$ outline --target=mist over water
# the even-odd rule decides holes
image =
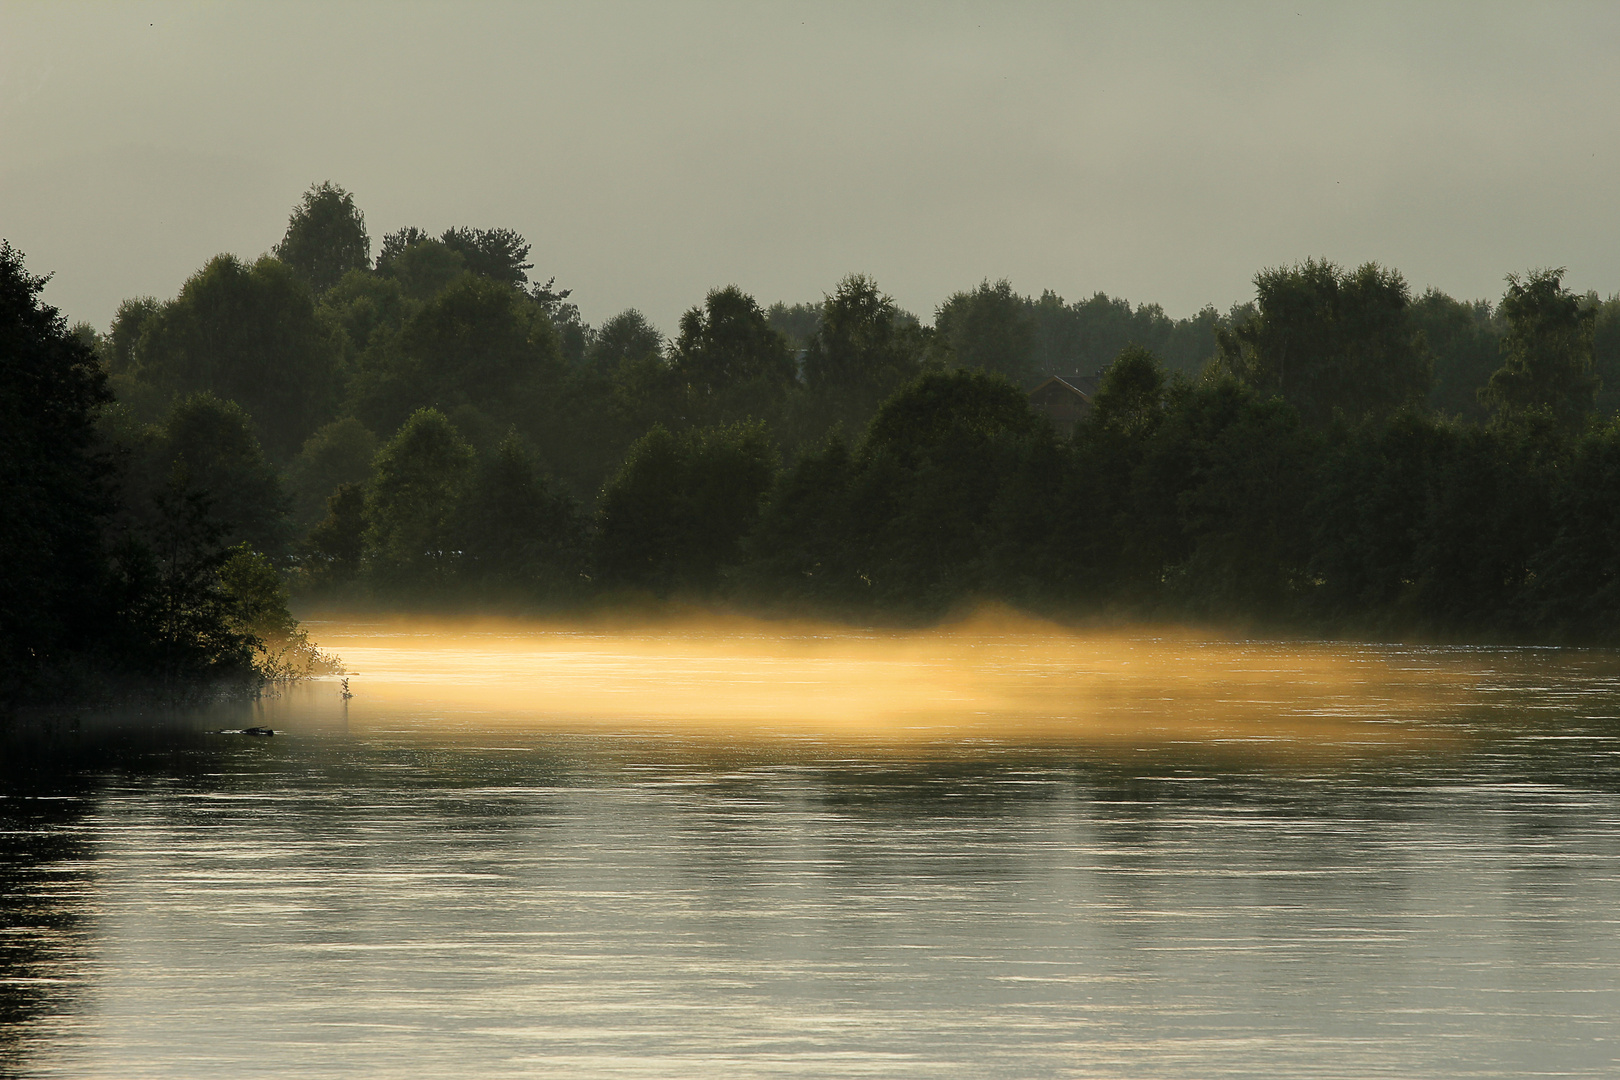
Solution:
[[[954,625],[910,632],[859,630],[819,623],[774,623],[738,617],[671,621],[648,627],[561,628],[498,620],[442,625],[400,620],[354,626],[312,624],[325,644],[346,659],[359,695],[348,708],[351,725],[399,715],[401,709],[443,709],[453,730],[469,712],[485,723],[600,730],[639,735],[672,733],[725,742],[808,739],[817,745],[954,749],[964,740],[1036,745],[1280,744],[1302,753],[1332,752],[1336,746],[1398,744],[1450,739],[1438,715],[1473,691],[1482,674],[1468,653],[1292,643],[1210,641],[1173,629],[1156,635],[1076,632],[993,608]]]
[[[0,816],[0,1074],[35,1077],[350,1076],[744,1077],[787,1076],[1612,1076],[1620,1006],[1619,663],[1611,653],[1210,640],[1185,633],[1085,634],[991,612],[939,630],[900,633],[738,620],[565,628],[518,623],[313,622],[316,637],[349,665],[353,700],[320,680],[252,705],[189,718],[162,736],[112,738],[52,777],[10,772]],[[278,729],[270,740],[204,734],[256,723]]]

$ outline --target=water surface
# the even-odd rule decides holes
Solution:
[[[89,730],[10,748],[0,838],[0,1074],[28,1077],[813,1077],[1611,1076],[1620,1070],[1620,758],[1620,666],[1609,653],[1388,647],[1066,635],[1032,624],[990,620],[929,634],[887,635],[744,624],[624,631],[516,627],[322,626],[320,636],[354,668],[352,701],[322,681],[244,709],[222,709],[146,737]],[[204,729],[273,725],[271,740],[204,734]]]

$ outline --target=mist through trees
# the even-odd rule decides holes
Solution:
[[[986,280],[944,298],[927,322],[900,308],[870,276],[850,274],[820,298],[763,303],[732,284],[704,290],[669,338],[633,309],[591,327],[526,239],[501,227],[403,228],[384,236],[374,262],[364,216],[351,193],[325,182],[301,197],[272,256],[213,258],[167,299],[126,300],[105,333],[63,326],[8,246],[6,360],[8,551],[17,568],[4,639],[15,668],[48,667],[85,619],[153,619],[165,665],[243,669],[254,648],[241,590],[267,595],[267,571],[301,603],[557,608],[642,596],[886,620],[922,620],[989,598],[1067,617],[1191,619],[1336,632],[1591,641],[1619,637],[1620,300],[1570,294],[1556,268],[1509,275],[1499,302],[1414,293],[1396,269],[1312,260],[1258,271],[1252,302],[1181,319],[1101,293],[1074,301]],[[1029,405],[1028,391],[1056,375],[1085,396],[1082,420],[1061,430]]]

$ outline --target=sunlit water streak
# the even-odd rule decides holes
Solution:
[[[194,717],[193,727],[276,726],[273,740],[176,732],[51,778],[16,776],[0,809],[0,1073],[34,1077],[330,1076],[773,1077],[1611,1076],[1620,1071],[1620,695],[1615,658],[1599,653],[1223,643],[1184,638],[1082,638],[1003,621],[898,637],[744,625],[635,631],[325,626],[320,637],[354,668],[352,702],[321,682],[243,712]]]

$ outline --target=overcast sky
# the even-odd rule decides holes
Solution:
[[[0,231],[52,280],[47,299],[102,329],[125,296],[173,296],[186,276],[222,250],[252,258],[275,245],[302,190],[328,178],[356,194],[374,241],[400,226],[510,226],[534,243],[535,274],[571,288],[589,322],[638,306],[665,330],[710,288],[735,282],[764,302],[820,299],[846,273],[863,271],[925,319],[950,292],[1005,276],[1020,291],[1160,302],[1175,317],[1250,297],[1255,270],[1320,255],[1348,265],[1373,259],[1460,297],[1499,297],[1506,272],[1565,264],[1572,288],[1620,291],[1620,5],[1137,5],[615,4],[545,5],[37,4],[0,0]]]

